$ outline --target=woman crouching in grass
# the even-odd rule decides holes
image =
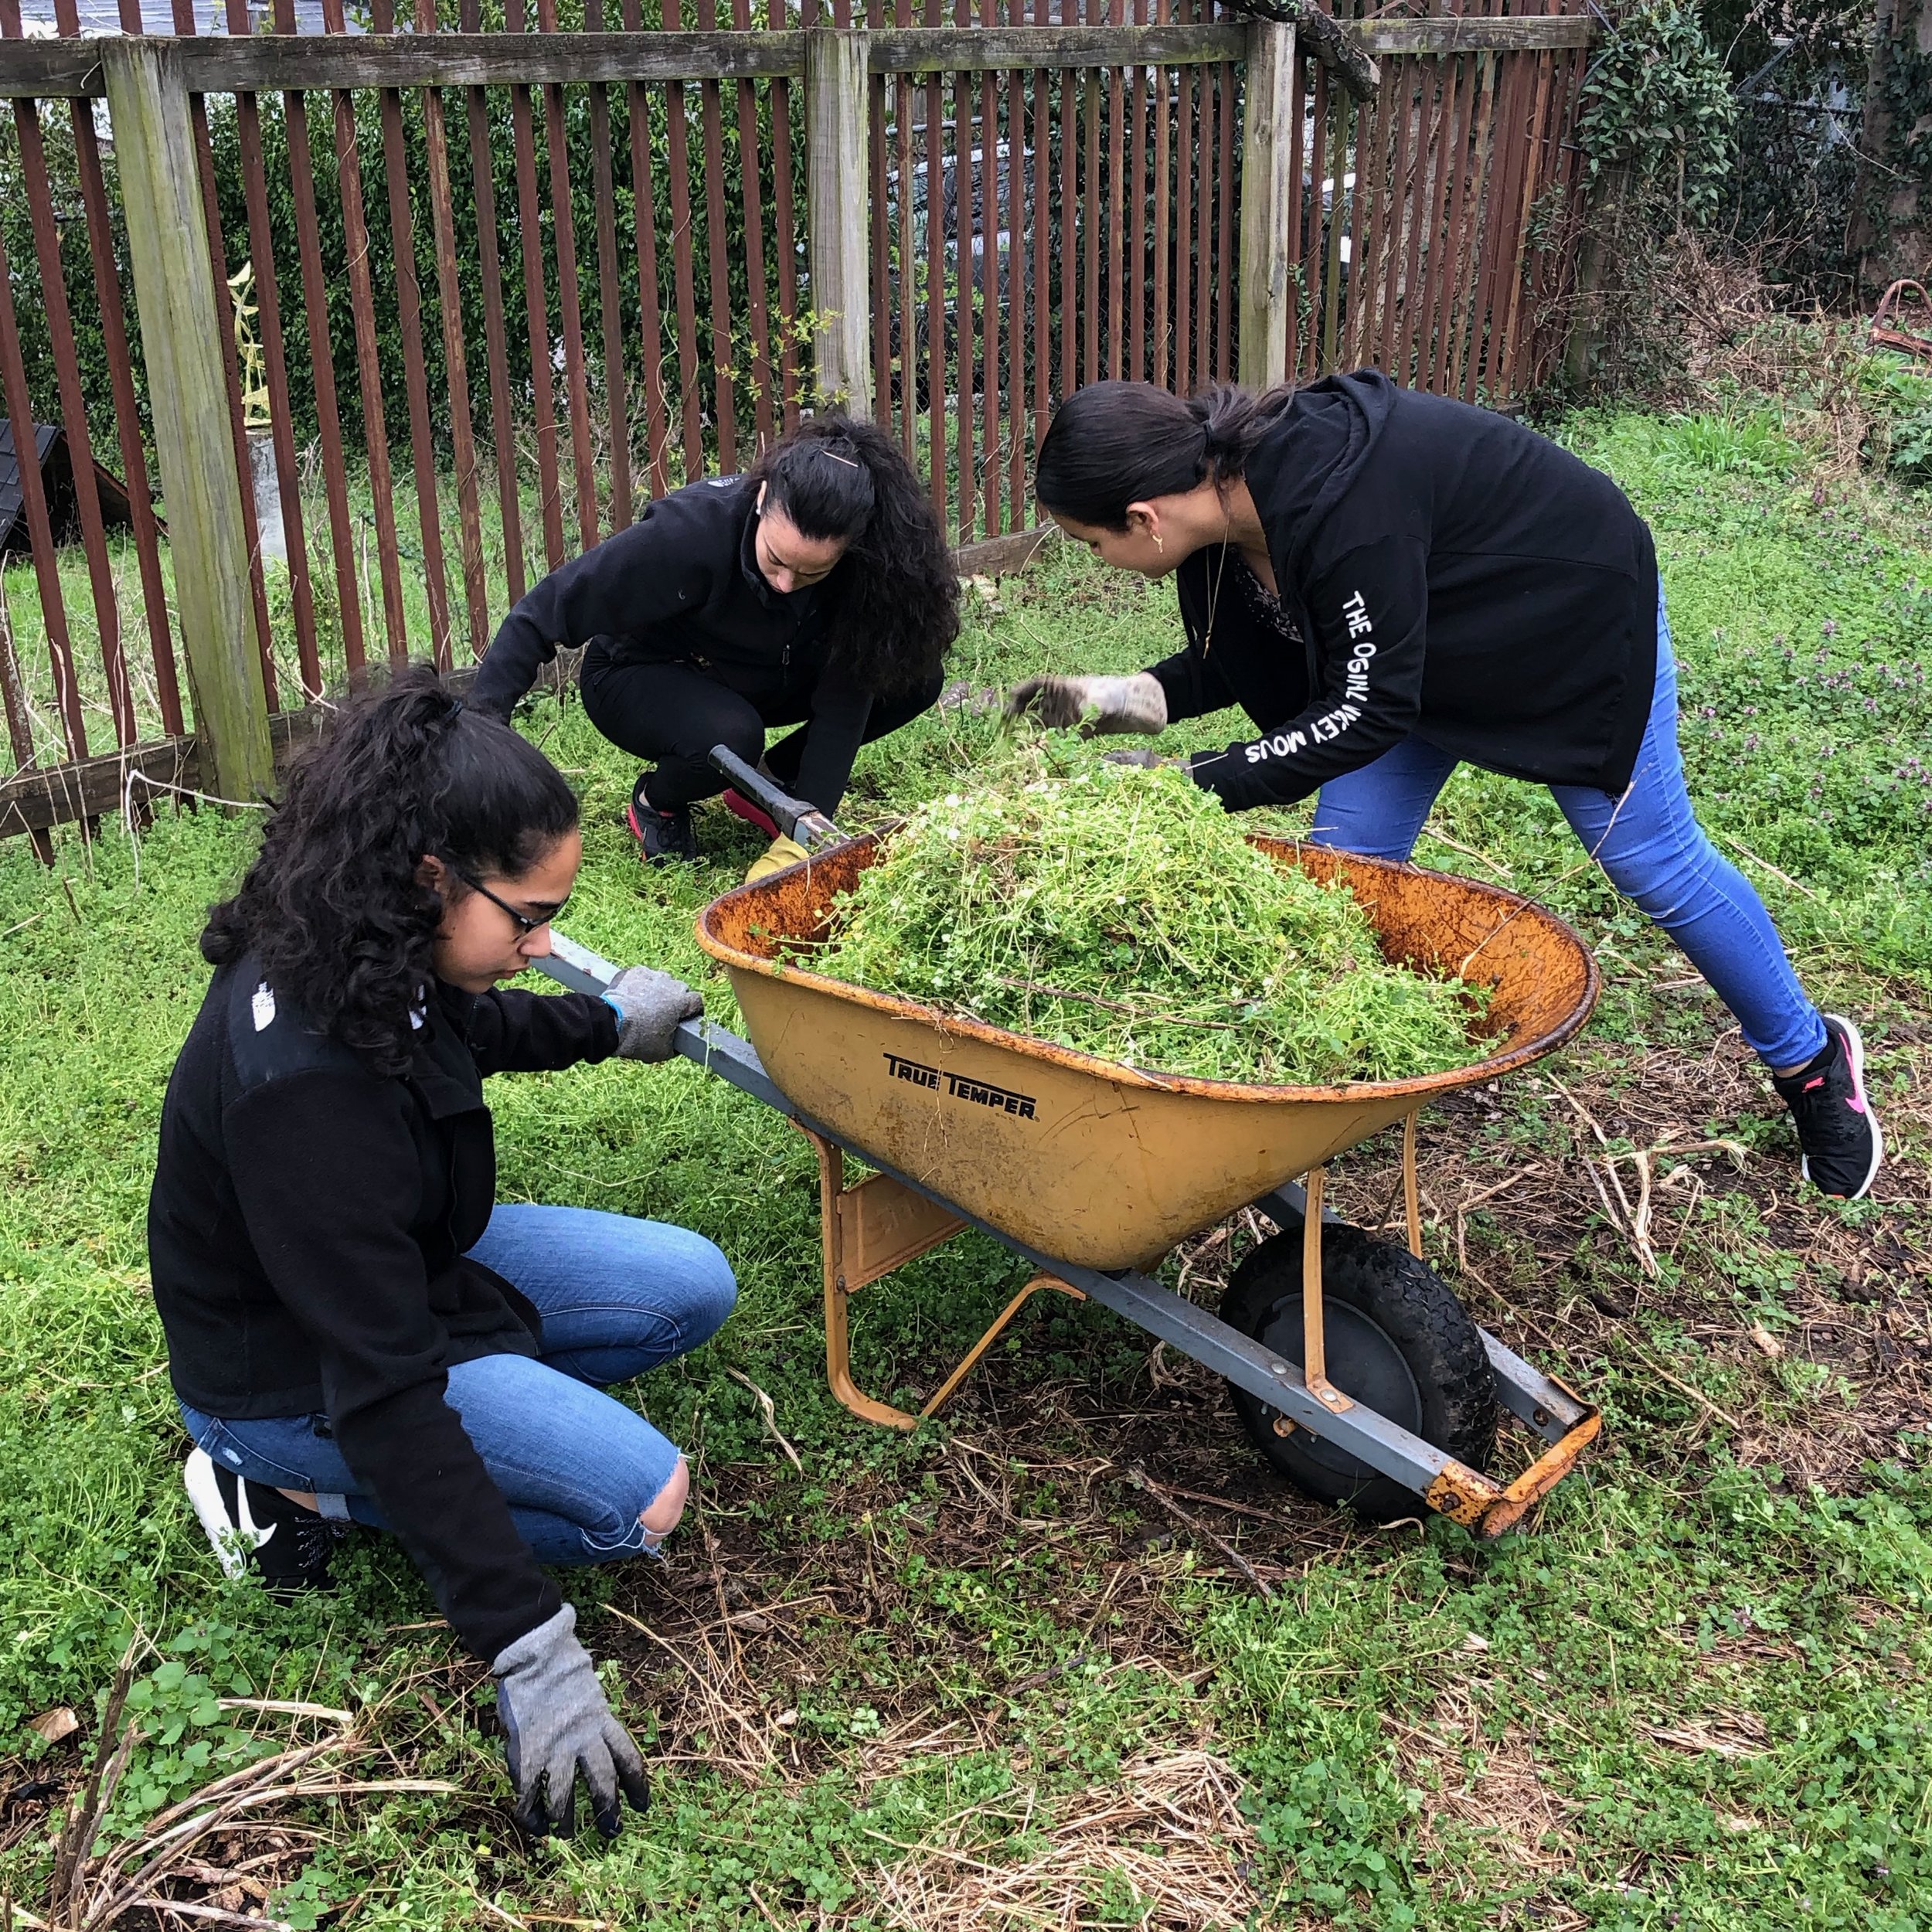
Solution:
[[[251,1568],[280,1590],[325,1584],[329,1543],[347,1522],[386,1528],[403,1542],[460,1638],[495,1670],[522,1820],[570,1829],[580,1771],[600,1826],[616,1832],[619,1787],[641,1808],[646,1794],[640,1754],[610,1711],[566,1602],[539,1564],[590,1565],[656,1550],[683,1510],[689,1475],[678,1449],[604,1389],[704,1342],[730,1312],[736,1284],[722,1253],[695,1233],[609,1213],[495,1202],[493,1134],[482,1077],[607,1060],[665,1060],[699,996],[671,975],[634,966],[601,998],[497,989],[549,951],[549,925],[570,893],[582,855],[577,799],[549,760],[505,724],[466,708],[424,668],[349,706],[322,743],[294,767],[240,891],[212,913],[201,945],[216,973],[168,1084],[148,1222],[152,1281],[192,1451],[185,1477],[197,1514],[230,1574]]]

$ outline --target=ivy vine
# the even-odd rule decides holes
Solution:
[[[1694,9],[1672,0],[1646,0],[1624,12],[1606,37],[1586,79],[1579,132],[1591,181],[1619,171],[1631,187],[1668,196],[1685,219],[1701,226],[1713,219],[1733,162],[1736,107],[1722,61],[1709,44]]]

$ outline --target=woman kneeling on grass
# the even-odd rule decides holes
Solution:
[[[1830,1196],[1865,1194],[1882,1160],[1882,1136],[1865,1094],[1862,1041],[1850,1021],[1821,1013],[1800,986],[1760,896],[1702,832],[1688,798],[1676,735],[1676,674],[1650,532],[1614,482],[1536,433],[1485,410],[1398,387],[1371,369],[1257,398],[1223,387],[1187,403],[1148,384],[1103,382],[1078,392],[1060,409],[1039,449],[1036,487],[1043,508],[1107,563],[1152,577],[1175,573],[1188,648],[1133,677],[1035,678],[1011,693],[1009,709],[1093,732],[1158,733],[1169,723],[1239,704],[1260,734],[1187,760],[1189,774],[1231,810],[1293,803],[1319,790],[1311,838],[1332,848],[1406,862],[1439,793],[1461,760],[1546,786],[1592,859],[1675,942],[1736,1015],[1794,1117],[1807,1178]]]
[[[836,815],[860,746],[893,732],[933,706],[940,693],[943,657],[957,634],[958,591],[941,522],[912,466],[886,433],[834,413],[808,421],[761,457],[748,474],[693,483],[647,505],[637,522],[543,579],[507,615],[479,668],[471,702],[505,717],[560,645],[586,647],[580,682],[587,715],[607,739],[651,764],[638,775],[625,817],[643,859],[656,863],[696,857],[689,807],[723,791],[725,804],[774,840],[750,869],[753,879],[804,858],[804,851],[712,769],[709,753],[720,743],[830,818]],[[765,752],[767,726],[799,727]]]
[[[495,1202],[493,1137],[482,1077],[608,1059],[665,1060],[699,996],[671,975],[634,966],[601,998],[497,989],[549,951],[549,927],[570,893],[582,854],[577,801],[556,768],[512,730],[464,707],[424,669],[350,705],[321,744],[295,766],[241,889],[210,916],[202,951],[218,969],[168,1084],[148,1222],[152,1283],[192,1450],[185,1473],[192,1505],[230,1574],[251,1567],[279,1590],[325,1585],[332,1537],[351,1522],[392,1530],[424,1574],[457,1635],[495,1670],[521,1818],[570,1829],[580,1770],[602,1828],[617,1830],[618,1787],[641,1808],[646,1794],[639,1753],[611,1713],[566,1603],[539,1564],[590,1565],[656,1550],[683,1510],[689,1476],[679,1451],[636,1412],[601,1391],[704,1342],[730,1312],[736,1284],[720,1251],[695,1233],[608,1213]]]

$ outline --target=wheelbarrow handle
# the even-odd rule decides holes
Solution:
[[[841,840],[844,835],[833,821],[811,803],[790,796],[767,776],[743,760],[723,743],[713,747],[708,757],[713,768],[730,780],[733,786],[741,795],[762,808],[771,816],[783,833],[809,852]]]

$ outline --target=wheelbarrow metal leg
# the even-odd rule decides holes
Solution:
[[[1355,1403],[1325,1376],[1325,1314],[1321,1267],[1321,1204],[1325,1184],[1326,1166],[1317,1166],[1306,1175],[1306,1215],[1304,1221],[1302,1287],[1304,1339],[1303,1378],[1309,1393],[1332,1413],[1339,1414],[1355,1407]]]

